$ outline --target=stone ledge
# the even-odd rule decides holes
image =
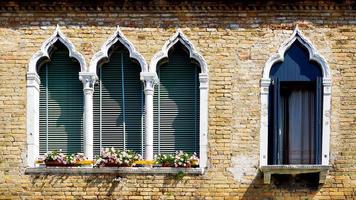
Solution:
[[[176,174],[182,172],[188,175],[200,175],[204,174],[204,168],[176,168],[162,167],[158,168],[142,167],[128,167],[112,168],[108,167],[104,168],[74,167],[37,167],[35,168],[26,168],[25,173],[27,175],[74,175],[72,176],[79,175],[110,175],[110,174],[114,175],[123,174],[127,175],[134,174],[148,175],[148,174],[152,175],[159,174]]]
[[[261,166],[260,169],[263,172],[264,176],[264,183],[266,184],[270,184],[271,180],[271,175],[274,174],[289,174],[293,175],[307,173],[319,173],[319,183],[321,184],[325,182],[326,176],[327,173],[331,166],[327,165],[269,165],[267,166]]]

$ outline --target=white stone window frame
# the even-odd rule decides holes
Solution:
[[[200,140],[199,144],[200,144],[199,150],[200,158],[200,168],[206,168],[208,165],[208,89],[209,85],[208,78],[208,67],[206,61],[196,49],[195,47],[184,34],[181,29],[177,29],[176,33],[172,35],[170,39],[166,41],[164,45],[160,51],[155,54],[150,63],[149,72],[153,74],[157,74],[157,64],[162,60],[168,58],[168,52],[175,44],[179,42],[184,45],[189,52],[190,58],[198,62],[202,73],[199,74],[200,92],[200,122],[199,126]],[[150,122],[152,124],[151,129],[149,132],[152,136],[152,142],[153,140],[153,117]],[[150,107],[152,114],[153,112],[153,98],[150,98]],[[150,85],[150,90],[152,91],[154,90],[153,85]],[[148,103],[146,101],[146,106]]]
[[[323,83],[323,99],[322,106],[323,104],[322,115],[322,157],[321,166],[329,167],[330,145],[330,128],[331,106],[331,75],[329,67],[326,61],[317,51],[309,40],[304,36],[300,30],[296,27],[289,39],[283,43],[276,54],[272,55],[266,63],[263,72],[263,76],[261,80],[261,92],[260,90],[261,98],[261,116],[260,139],[260,167],[262,168],[272,165],[268,165],[268,113],[269,87],[271,83],[270,75],[270,71],[273,65],[278,62],[283,62],[285,53],[297,39],[308,51],[309,55],[309,60],[317,62],[321,67],[323,78],[322,85]]]
[[[59,25],[58,24],[54,32],[42,45],[40,50],[34,54],[30,60],[27,73],[27,104],[26,109],[27,115],[26,119],[27,135],[27,161],[26,165],[30,167],[34,167],[36,159],[38,159],[39,155],[39,108],[40,78],[37,72],[37,66],[41,65],[46,62],[50,61],[50,53],[53,51],[54,45],[58,41],[65,45],[69,52],[69,57],[74,59],[78,61],[80,65],[81,73],[85,71],[86,65],[85,59],[80,53],[76,51],[75,47],[71,41],[61,32]],[[85,141],[83,145],[85,149]]]

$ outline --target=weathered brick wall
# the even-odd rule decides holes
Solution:
[[[224,199],[353,199],[356,194],[356,14],[354,1],[333,2],[255,3],[200,2],[168,3],[164,1],[140,3],[136,2],[100,3],[100,5],[81,3],[66,3],[62,1],[55,3],[28,3],[4,2],[0,4],[0,199],[46,199],[50,198],[69,199]],[[85,57],[87,63],[111,34],[116,30],[115,26],[120,25],[124,33],[148,62],[174,32],[176,27],[180,27],[207,61],[209,68],[209,170],[202,176],[185,176],[183,180],[177,181],[165,176],[124,175],[121,182],[114,182],[114,176],[24,176],[26,147],[26,71],[30,58],[53,32],[57,23],[61,25],[62,31]],[[258,172],[260,112],[259,82],[265,62],[291,34],[296,24],[326,59],[332,71],[332,97],[331,168],[325,184],[317,187],[311,187],[296,183],[263,185],[261,176]]]

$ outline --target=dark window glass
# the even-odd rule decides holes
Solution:
[[[270,76],[273,82],[270,87],[269,108],[269,138],[268,145],[269,164],[320,164],[321,156],[321,126],[322,98],[321,71],[318,65],[309,61],[307,49],[306,51],[299,42],[295,42],[286,53],[284,62],[275,64],[272,68]]]

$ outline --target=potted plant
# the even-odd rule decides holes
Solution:
[[[199,159],[196,153],[194,152],[193,154],[184,152],[182,151],[177,151],[175,157],[175,167],[183,167],[187,168],[192,167],[198,167],[199,165]]]
[[[174,162],[175,160],[175,156],[171,154],[158,154],[160,155],[155,155],[155,162],[160,165],[162,166],[160,167],[173,167],[175,166]]]
[[[112,147],[113,148],[106,148],[101,150],[100,155],[101,156],[97,156],[95,160],[95,166],[98,167],[117,167],[118,165],[117,158],[117,154],[116,149]]]
[[[61,166],[65,166],[67,164],[65,159],[65,155],[61,152],[63,150],[59,149],[61,150],[56,150],[50,151],[44,154],[43,160],[44,164],[48,167]]]
[[[182,167],[186,168],[193,167],[198,167],[199,165],[199,159],[196,153],[190,154],[192,153],[188,153],[181,151],[176,151],[175,155],[171,154],[160,154],[155,156],[155,161],[158,165],[159,163],[161,167]]]
[[[63,154],[61,149],[59,150],[55,150],[47,152],[44,156],[40,161],[39,163],[43,163],[48,167],[72,167],[81,165],[78,163],[86,160],[86,158],[83,153],[79,153],[67,155]]]
[[[65,159],[65,160],[67,164],[79,166],[80,165],[85,165],[92,164],[92,161],[87,160],[87,159],[84,154],[85,153],[74,153],[76,154],[71,154],[66,156]]]
[[[129,167],[133,166],[135,162],[141,159],[141,155],[138,154],[131,150],[123,151],[124,150],[119,150],[118,153],[118,161],[119,167]]]
[[[196,153],[195,151],[190,157],[189,160],[192,167],[198,167],[199,165],[199,158]]]
[[[175,167],[183,167],[188,168],[192,166],[190,161],[191,155],[191,154],[181,151],[177,151],[175,157],[174,163]]]
[[[112,148],[108,148],[102,149],[100,156],[97,156],[95,164],[96,167],[129,167],[133,165],[135,161],[136,161],[140,160],[141,156],[133,151],[131,150],[127,150],[127,151],[115,149],[114,147],[110,147]]]

